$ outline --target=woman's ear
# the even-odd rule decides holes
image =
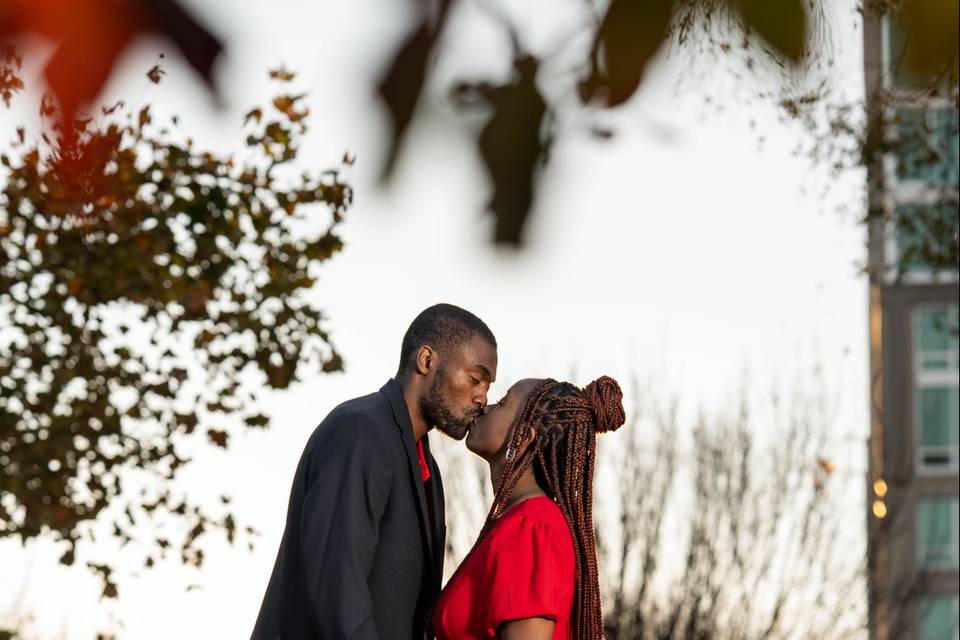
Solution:
[[[524,453],[532,446],[536,439],[536,430],[531,427],[524,436],[521,443],[521,447],[520,454]]]

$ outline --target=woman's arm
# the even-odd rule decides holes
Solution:
[[[498,630],[499,632],[498,637],[502,640],[552,640],[555,622],[552,620],[544,618],[528,618],[526,619],[510,621],[501,625]]]

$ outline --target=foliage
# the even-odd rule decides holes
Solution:
[[[587,110],[617,107],[633,97],[654,57],[670,45],[699,47],[706,40],[722,55],[744,47],[775,63],[783,78],[792,77],[820,55],[831,55],[822,42],[824,3],[820,0],[611,0],[603,4],[586,4],[587,24],[570,34],[554,30],[552,40],[570,44],[539,56],[516,45],[521,40],[506,17],[494,15],[513,42],[514,76],[501,83],[456,81],[455,94],[468,83],[489,100],[490,118],[475,142],[489,175],[493,193],[489,204],[496,220],[494,241],[519,245],[536,190],[536,174],[547,158],[550,140],[559,136],[560,111],[571,108],[568,101],[545,98],[540,70],[556,60],[569,71],[565,81],[580,100],[575,109]],[[210,68],[220,51],[220,41],[172,0],[111,0],[57,1],[46,12],[31,11],[29,0],[18,0],[0,18],[0,37],[27,32],[40,33],[61,44],[46,70],[47,81],[68,110],[95,97],[129,42],[141,33],[159,32],[171,39],[211,87]],[[433,3],[414,0],[418,18],[394,54],[377,86],[379,97],[391,117],[392,133],[388,136],[384,179],[392,175],[400,147],[414,118],[452,15],[462,3],[446,0]],[[915,29],[904,50],[904,64],[920,75],[956,75],[958,41],[956,3],[951,0],[864,0],[861,11],[899,12]],[[580,52],[584,28],[592,44]],[[743,61],[751,69],[759,67],[753,54]],[[71,61],[80,59],[87,61],[78,72]],[[507,153],[502,141],[515,134]],[[576,51],[577,59],[570,64],[570,50]]]
[[[97,97],[121,57],[138,37],[160,35],[171,41],[212,91],[212,67],[223,48],[219,39],[185,11],[177,0],[47,0],[41,4],[28,0],[5,0],[0,11],[0,39],[25,35],[38,35],[55,43],[55,51],[47,63],[44,73],[47,84],[59,101],[65,115],[69,118],[77,114],[78,110]]]
[[[199,566],[204,558],[197,541],[210,529],[221,529],[232,544],[240,531],[231,512],[216,515],[172,490],[170,482],[188,459],[186,451],[208,442],[225,449],[238,428],[266,428],[270,420],[256,410],[259,388],[284,389],[306,371],[338,372],[343,366],[323,325],[324,314],[304,298],[317,277],[317,267],[343,248],[336,231],[353,194],[337,171],[293,175],[283,166],[296,159],[308,112],[300,95],[281,93],[268,111],[253,108],[245,119],[246,152],[240,160],[195,148],[191,140],[178,141],[175,130],[155,123],[149,105],[133,113],[119,103],[103,110],[102,118],[55,119],[50,132],[35,143],[21,127],[9,153],[1,155],[3,189],[0,193],[0,406],[0,536],[26,540],[45,533],[68,544],[61,562],[73,564],[76,544],[95,529],[86,526],[107,510],[115,543],[137,540],[140,522],[174,521],[184,533],[180,540],[150,539],[146,566],[175,549],[183,562]],[[110,565],[89,564],[103,579],[105,597],[117,595]],[[276,78],[289,81],[290,72],[274,72]]]

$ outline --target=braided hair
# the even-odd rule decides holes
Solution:
[[[484,538],[503,511],[523,474],[532,466],[537,483],[555,502],[563,513],[574,543],[576,566],[575,591],[571,624],[576,640],[603,640],[603,628],[596,546],[592,514],[593,482],[597,434],[618,429],[625,421],[621,390],[616,380],[603,376],[581,389],[570,383],[547,379],[539,383],[529,395],[509,442],[504,470],[495,492],[493,502],[480,533],[468,557]],[[533,442],[521,455],[515,455],[534,434]]]

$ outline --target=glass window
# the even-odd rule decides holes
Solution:
[[[960,112],[952,108],[936,109],[897,109],[895,117],[896,142],[894,151],[897,159],[897,179],[902,180],[919,180],[932,184],[943,184],[956,185],[960,179]]]
[[[955,472],[960,466],[960,364],[960,319],[957,306],[919,307],[913,313],[914,339],[915,421],[917,427],[918,461],[921,469],[926,471]]]
[[[893,86],[903,89],[922,89],[930,82],[914,71],[906,60],[904,55],[908,42],[913,35],[911,25],[899,15],[887,15],[885,22],[887,26],[888,42],[888,54],[887,67]]]
[[[960,315],[957,307],[928,307],[917,310],[917,344],[920,367],[925,370],[958,369],[958,357],[960,357],[960,331]]]
[[[956,76],[948,69],[932,69],[926,73],[920,72],[911,64],[906,55],[908,47],[919,53],[922,47],[916,47],[912,40],[917,37],[923,37],[923,32],[916,29],[909,17],[898,13],[888,13],[883,19],[886,35],[886,60],[885,65],[889,84],[897,89],[909,92],[932,89],[949,95],[950,85],[956,83]]]
[[[960,224],[960,213],[957,203],[947,202],[938,202],[933,204],[905,203],[897,205],[895,211],[895,232],[898,262],[903,272],[913,272],[952,269],[957,269],[958,243],[958,224]]]
[[[936,596],[934,597],[923,597],[920,601],[919,614],[920,640],[958,640],[958,596]]]
[[[956,569],[960,564],[960,555],[958,529],[960,525],[957,499],[945,498],[928,498],[920,501],[917,508],[917,547],[919,564],[924,567],[934,569]]]

